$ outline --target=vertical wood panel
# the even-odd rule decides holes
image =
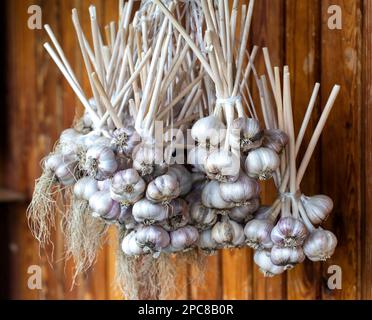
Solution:
[[[331,229],[336,235],[339,241],[334,256],[323,265],[323,277],[322,298],[327,299],[355,299],[360,297],[359,288],[359,278],[361,198],[361,151],[360,147],[361,143],[361,89],[360,63],[361,43],[361,14],[360,9],[361,1],[349,1],[333,0],[331,1],[322,1],[322,96],[322,105],[324,105],[333,85],[337,83],[341,85],[341,91],[323,134],[321,147],[322,157],[322,177],[321,186],[323,191],[331,196],[334,201],[335,206],[330,218],[325,226]],[[326,271],[330,265],[339,265],[342,269],[342,290],[329,290],[326,283],[329,276]],[[330,5],[339,5],[342,9],[342,30],[329,30],[327,24],[329,15],[327,11]]]
[[[315,82],[320,80],[319,68],[320,38],[320,1],[316,0],[304,0],[300,1],[292,0],[286,0],[286,44],[286,63],[289,67],[291,78],[291,85],[292,97],[295,126],[295,130],[299,131]],[[312,262],[306,259],[305,263],[298,265],[287,273],[287,289],[288,299],[316,299],[319,293],[319,282],[318,275],[320,271],[320,265]],[[307,195],[312,195],[319,194],[320,161],[319,147],[312,159],[303,181],[302,186],[302,192]],[[303,142],[303,147],[307,147],[319,116],[319,102],[315,109]],[[301,159],[304,153],[302,149],[297,158]]]

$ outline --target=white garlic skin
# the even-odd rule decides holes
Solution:
[[[106,146],[101,145],[97,145],[91,147],[87,150],[85,163],[84,168],[88,174],[92,176],[98,180],[103,180],[108,178],[112,176],[117,170],[118,166],[114,152]]]
[[[263,147],[269,148],[270,149],[274,151],[278,154],[280,154],[289,141],[289,139],[286,133],[280,130],[276,129],[268,129],[264,131]]]
[[[180,189],[180,196],[184,196],[188,194],[190,191],[192,187],[193,182],[191,173],[182,165],[180,165],[176,164],[169,168],[167,174],[177,179]]]
[[[274,246],[271,250],[271,256],[270,256],[272,263],[276,265],[283,266],[286,270],[290,269],[294,267],[294,265],[301,263],[305,260],[305,255],[303,250],[302,247],[293,247],[295,248],[282,247]]]
[[[312,224],[318,225],[325,221],[329,215],[333,208],[333,202],[331,198],[325,195],[316,195],[311,197],[303,196],[302,195],[301,200],[307,215]]]
[[[79,132],[72,128],[71,128],[64,130],[61,134],[59,139],[58,150],[60,150],[62,154],[67,154],[71,153],[76,154],[82,146],[80,142],[80,140],[82,136]]]
[[[114,130],[112,134],[112,138],[110,142],[111,144],[115,149],[118,153],[128,155],[126,156],[131,156],[132,153],[134,149],[141,141],[140,135],[137,133],[133,126],[128,126],[126,127]]]
[[[110,197],[110,193],[106,191],[98,191],[91,196],[89,200],[89,205],[92,211],[92,216],[100,217],[106,220],[111,221],[115,220],[119,217],[121,210],[120,205]]]
[[[217,221],[217,214],[215,209],[205,207],[201,202],[196,202],[191,205],[190,212],[190,216],[192,224],[196,226],[199,229],[204,230],[209,228],[213,226]]]
[[[110,139],[109,139],[94,131],[82,136],[81,137],[79,142],[84,145],[85,149],[87,150],[92,147],[97,146],[105,146],[111,149],[112,149],[110,143]]]
[[[161,175],[149,183],[146,190],[146,198],[155,203],[169,202],[173,199],[178,197],[180,194],[180,185],[177,179],[170,175]]]
[[[244,242],[245,238],[243,228],[240,224],[230,219],[226,218],[215,224],[212,229],[212,237],[217,243],[227,247],[236,247],[241,246]]]
[[[211,229],[207,229],[207,230],[202,231],[199,236],[198,245],[201,249],[209,253],[213,253],[218,247],[219,246],[217,242],[213,239],[212,235],[212,231]]]
[[[253,150],[249,153],[247,157],[245,162],[245,166],[246,172],[250,177],[255,179],[266,180],[271,178],[273,173],[280,165],[280,161],[279,157],[276,152],[268,148],[261,148]]]
[[[240,223],[245,223],[253,219],[254,217],[254,213],[259,207],[260,203],[259,198],[253,198],[255,199],[251,199],[248,203],[247,201],[244,206],[237,207],[231,208],[229,214],[228,214],[231,219]]]
[[[236,206],[244,205],[245,202],[249,202],[253,198],[258,198],[260,191],[260,187],[257,181],[249,177],[245,174],[241,173],[238,179],[234,182],[221,183],[220,185],[221,195],[223,199],[227,202],[233,202]]]
[[[205,172],[206,170],[205,166],[206,160],[210,152],[205,149],[206,148],[199,146],[197,146],[187,151],[187,163],[194,166],[195,169],[201,172]]]
[[[191,130],[191,135],[194,140],[198,142],[200,146],[207,147],[210,145],[214,146],[218,146],[225,138],[226,133],[226,129],[225,125],[221,122],[219,118],[211,114],[210,116],[202,118],[195,122]]]
[[[212,180],[205,186],[202,192],[202,204],[208,208],[225,209],[233,208],[235,205],[231,202],[227,202],[222,198],[221,194],[220,185],[216,180]]]
[[[234,154],[230,152],[223,149],[219,149],[211,152],[206,159],[205,166],[207,176],[211,179],[220,181],[221,182],[233,182],[237,180],[239,176],[240,168],[240,159]]]
[[[263,138],[263,132],[259,123],[256,119],[250,118],[238,118],[233,121],[231,128],[231,134],[229,137],[229,141],[232,148],[238,150],[240,149],[243,152],[248,152],[249,150],[257,148],[261,146]]]
[[[256,250],[270,249],[273,245],[271,238],[271,232],[273,228],[273,224],[268,220],[263,220],[255,219],[248,222],[245,227],[244,231],[246,238],[246,242],[248,246]]]
[[[149,253],[158,252],[167,247],[170,243],[170,237],[168,233],[162,227],[158,226],[146,226],[148,227],[143,227],[137,230],[136,236],[135,236],[138,246],[142,248],[145,253]]]
[[[80,179],[75,183],[73,191],[74,191],[74,195],[79,199],[89,201],[90,198],[98,191],[99,191],[98,186],[98,181],[91,177],[84,177]]]
[[[97,184],[99,191],[110,191],[111,183],[111,179],[104,179],[106,180],[98,181],[97,180]]]
[[[135,169],[129,169],[121,171],[116,172],[111,181],[110,188],[110,192],[111,196],[114,200],[122,203],[127,206],[133,204],[142,198],[144,194],[146,186],[145,182],[138,173]]]
[[[198,231],[195,227],[191,226],[186,226],[171,232],[170,235],[171,246],[178,251],[185,250],[191,247],[198,241],[199,235]]]
[[[147,225],[163,222],[168,218],[169,214],[169,208],[160,204],[156,204],[152,202],[145,198],[143,198],[134,204],[132,209],[132,213],[135,220],[140,223]]]
[[[44,162],[44,170],[49,171],[54,174],[59,183],[65,186],[69,186],[75,183],[76,181],[74,174],[77,163],[75,157],[67,156],[57,153],[56,154],[52,154],[47,157]]]
[[[275,245],[285,247],[292,247],[301,246],[304,242],[308,235],[308,231],[303,222],[298,219],[291,217],[285,217],[278,220],[276,225],[273,229],[271,233],[271,239]]]
[[[278,266],[272,263],[271,259],[271,255],[269,251],[265,250],[256,250],[254,256],[254,262],[258,265],[260,270],[264,275],[266,277],[271,277],[282,273],[285,271],[285,267],[281,266]]]
[[[136,237],[136,232],[134,231],[132,231],[124,237],[123,242],[122,240],[121,248],[125,255],[132,256],[138,256],[142,254],[143,254],[143,248],[142,248],[137,244]]]
[[[142,176],[154,175],[157,176],[165,173],[167,169],[167,166],[164,159],[163,149],[159,147],[155,147],[155,146],[151,144],[141,143],[135,147],[132,153],[133,161],[133,168],[137,170]]]
[[[333,254],[337,245],[337,239],[335,235],[330,231],[319,228],[312,232],[304,244],[304,250],[306,257],[312,261],[324,261],[330,258]]]

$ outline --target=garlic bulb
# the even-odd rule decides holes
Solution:
[[[306,212],[307,216],[310,220],[312,224],[318,225],[325,221],[328,216],[333,208],[333,203],[332,199],[325,195],[317,195],[310,197],[304,196],[301,196],[301,200]]]
[[[332,256],[337,245],[337,239],[335,235],[330,231],[322,229],[323,228],[319,228],[312,232],[304,244],[304,250],[305,254],[310,260],[315,261],[324,261]]]
[[[212,235],[212,231],[211,229],[207,229],[207,230],[202,231],[199,236],[198,246],[204,251],[209,254],[211,254],[215,252],[215,251],[218,247],[218,243],[213,239]]]
[[[59,150],[64,154],[68,154],[70,153],[75,154],[79,152],[80,148],[82,148],[82,146],[80,142],[80,140],[82,136],[77,130],[71,128],[63,131],[60,136],[59,141],[58,150]]]
[[[217,181],[213,180],[212,180],[205,186],[202,192],[202,204],[208,208],[225,209],[233,208],[235,206],[234,203],[230,203],[225,201],[222,197],[221,194],[220,185]]]
[[[222,220],[214,225],[212,229],[212,237],[217,243],[227,247],[231,246],[236,247],[241,246],[244,242],[245,238],[243,228],[240,224],[230,219],[225,216]]]
[[[305,255],[303,250],[302,247],[293,247],[295,248],[282,247],[274,246],[271,250],[271,259],[272,263],[276,265],[283,266],[286,270],[289,269],[293,268],[295,264],[302,263],[305,259]]]
[[[74,195],[79,199],[89,201],[92,195],[98,191],[99,191],[98,186],[98,181],[91,177],[84,177],[80,179],[79,179],[74,186]]]
[[[173,199],[178,197],[180,194],[180,185],[177,179],[170,175],[163,175],[156,178],[148,184],[146,192],[146,198],[155,203],[167,203]]]
[[[223,149],[218,149],[220,150],[215,150],[210,153],[207,158],[205,163],[205,167],[207,176],[211,179],[216,180],[223,182],[233,182],[237,180],[239,176],[240,168],[240,159],[234,154]]]
[[[117,221],[119,224],[124,225],[127,230],[131,230],[135,228],[137,224],[133,217],[132,212],[132,207],[121,206],[121,210],[119,216],[118,215]]]
[[[146,186],[145,182],[138,173],[135,169],[127,169],[127,170],[116,172],[111,181],[110,190],[111,197],[116,201],[120,202],[122,205],[127,206],[133,204],[142,198],[144,194]]]
[[[89,200],[89,205],[92,211],[92,215],[109,221],[113,221],[119,218],[121,210],[119,203],[111,199],[109,192],[105,191],[98,191],[91,196]]]
[[[155,175],[156,176],[160,175],[166,172],[167,166],[164,160],[163,149],[159,147],[155,147],[154,145],[142,143],[136,146],[132,153],[133,161],[133,168],[140,172],[141,176]]]
[[[226,128],[224,124],[219,120],[219,118],[211,114],[210,116],[202,118],[196,121],[191,130],[191,134],[192,138],[196,141],[202,146],[208,149],[210,145],[213,146],[217,146],[224,140],[226,133]]]
[[[205,166],[206,160],[210,152],[205,149],[204,147],[198,146],[188,150],[187,157],[187,163],[194,166],[196,170],[201,171],[199,172],[204,172],[206,171]]]
[[[307,236],[308,236],[308,232],[303,222],[298,219],[291,217],[285,217],[281,218],[273,229],[271,233],[271,238],[274,244],[278,246],[285,247],[294,247],[301,246],[304,242]]]
[[[270,235],[273,228],[273,224],[268,220],[261,220],[255,219],[248,222],[245,227],[244,230],[247,245],[252,248],[257,250],[270,249],[273,245]]]
[[[142,248],[145,253],[149,253],[160,252],[164,248],[168,246],[170,242],[170,238],[168,233],[162,227],[158,226],[146,226],[148,227],[143,227],[137,230],[135,237],[138,246]]]
[[[287,144],[289,139],[286,133],[280,130],[276,129],[268,129],[264,131],[263,147],[269,148],[270,149],[274,151],[278,154],[280,154],[283,149]]]
[[[193,203],[190,209],[190,216],[192,224],[196,226],[198,229],[203,230],[207,229],[213,226],[217,221],[217,214],[215,209],[208,208],[203,205],[203,204],[199,202],[194,202],[196,203]]]
[[[263,131],[262,131],[259,123],[256,119],[250,118],[239,118],[234,120],[231,129],[231,134],[229,137],[231,147],[238,150],[239,148],[243,152],[248,152],[249,150],[257,148],[261,146],[263,138]]]
[[[124,155],[130,156],[134,150],[135,146],[139,144],[141,140],[140,135],[135,131],[134,127],[130,126],[128,126],[128,127],[117,129],[112,133],[111,146],[112,144],[119,154],[126,154]]]
[[[50,155],[45,159],[44,164],[44,170],[50,172],[55,175],[56,180],[60,183],[65,186],[69,186],[75,183],[76,181],[74,174],[76,165],[76,160],[74,157],[62,155],[62,154],[55,153]]]
[[[188,205],[186,201],[180,198],[175,198],[177,199],[172,200],[169,205],[169,217],[166,222],[163,226],[167,231],[171,231],[185,226],[189,223],[190,219],[189,213],[189,209]]]
[[[227,202],[233,202],[236,206],[240,206],[245,205],[246,201],[247,203],[253,198],[259,197],[260,187],[257,181],[249,177],[245,174],[241,173],[237,181],[233,182],[221,183],[220,186],[220,190],[222,198]]]
[[[241,223],[245,223],[253,219],[254,217],[254,213],[259,207],[259,198],[254,198],[247,202],[246,202],[244,206],[236,207],[232,208],[228,214],[230,218],[237,222]]]
[[[263,250],[259,250],[255,252],[254,257],[254,262],[259,266],[260,270],[264,275],[266,277],[271,277],[282,273],[285,271],[285,267],[281,266],[274,265],[271,260],[271,255],[269,251]]]
[[[245,166],[246,172],[249,176],[253,178],[262,180],[266,180],[272,177],[273,172],[279,167],[280,161],[279,157],[276,152],[268,148],[262,148],[264,147],[258,149],[252,150],[248,155],[245,162]]]
[[[95,146],[104,146],[108,147],[112,150],[110,143],[110,139],[101,135],[95,131],[93,131],[83,136],[82,136],[80,140],[80,143],[84,144],[85,148],[88,149]]]
[[[183,196],[187,195],[190,191],[192,187],[193,182],[191,173],[182,165],[180,165],[176,164],[169,168],[167,174],[177,179],[178,182],[180,187],[180,196]]]
[[[97,180],[97,184],[99,191],[110,191],[111,183],[111,179],[104,179],[106,180],[98,181]]]
[[[91,176],[98,180],[103,180],[112,176],[113,172],[114,174],[118,167],[114,152],[109,148],[105,146],[101,145],[96,145],[91,147],[87,150],[85,162],[83,169]]]
[[[121,248],[125,255],[132,256],[138,256],[142,254],[143,254],[143,248],[142,248],[137,244],[136,237],[136,232],[134,231],[132,231],[124,237],[123,242],[122,240]]]
[[[171,232],[170,235],[171,246],[178,251],[190,249],[198,240],[199,236],[199,234],[196,228],[192,226],[186,226]]]
[[[138,222],[146,225],[150,225],[156,223],[162,222],[168,218],[169,214],[169,207],[154,203],[145,198],[143,198],[134,204],[133,209],[132,207],[132,212],[134,219]]]

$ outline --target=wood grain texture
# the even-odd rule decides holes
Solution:
[[[361,177],[361,72],[360,66],[361,60],[361,1],[335,1],[322,1],[322,52],[321,56],[322,70],[321,78],[322,88],[322,105],[323,107],[335,82],[341,85],[342,89],[324,131],[321,142],[322,172],[321,191],[329,195],[334,201],[334,209],[325,227],[331,229],[336,235],[338,239],[338,246],[333,257],[323,264],[322,299],[355,299],[360,298],[359,284],[360,260]],[[327,270],[330,265],[339,265],[342,270],[342,290],[330,290],[327,285],[328,274]],[[339,5],[342,9],[342,30],[329,30],[327,22],[329,15],[327,11],[330,5]]]

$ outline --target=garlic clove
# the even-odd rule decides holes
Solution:
[[[310,234],[308,238],[304,244],[304,253],[310,260],[315,261],[324,261],[330,258],[333,254],[337,245],[337,239],[335,235],[331,231],[325,230],[321,228],[318,228]]]
[[[177,179],[178,182],[180,187],[180,196],[184,196],[188,194],[192,188],[192,184],[193,182],[191,173],[182,165],[177,164],[172,166],[168,169],[167,175],[169,175]]]
[[[283,247],[294,247],[301,246],[304,242],[308,235],[308,232],[303,222],[298,219],[291,217],[285,217],[278,220],[276,225],[273,229],[271,233],[271,239],[275,245]]]
[[[265,277],[271,277],[282,273],[285,271],[285,267],[281,266],[278,266],[272,263],[271,259],[271,255],[269,251],[265,250],[259,250],[255,252],[254,257],[254,262],[258,265],[261,272],[263,273]]]
[[[270,249],[273,245],[270,235],[273,228],[273,224],[268,220],[263,220],[255,219],[248,222],[245,227],[244,231],[246,238],[246,242],[248,246],[256,250]]]
[[[152,144],[146,143],[141,143],[135,147],[132,153],[133,161],[133,168],[137,170],[141,175],[142,177],[151,175],[156,176],[163,174],[167,171],[167,165],[164,160],[164,156],[163,149]]]
[[[276,152],[268,148],[261,148],[253,150],[249,153],[246,159],[245,164],[246,174],[247,172],[248,176],[255,179],[266,180],[271,178],[273,173],[280,165],[280,161],[279,157]]]
[[[301,197],[301,201],[303,205],[307,215],[312,224],[317,225],[321,224],[322,222],[326,220],[333,208],[333,202],[331,198],[325,195],[317,195],[309,197],[303,195]]]

